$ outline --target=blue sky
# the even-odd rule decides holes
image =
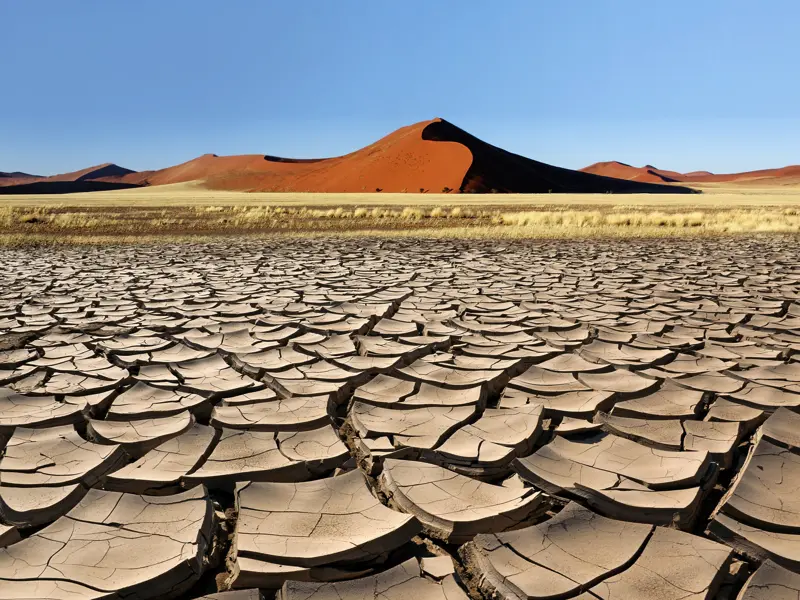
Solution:
[[[104,0],[0,0],[0,169],[51,174],[109,161],[138,170],[168,166],[208,152],[220,154],[259,153],[299,157],[331,156],[354,150],[401,126],[436,116],[444,117],[489,142],[538,160],[573,168],[609,159],[679,170],[736,171],[800,163],[800,3],[790,0],[677,0],[649,2],[622,0],[566,0],[561,2],[453,0],[356,1],[142,0],[119,2]]]

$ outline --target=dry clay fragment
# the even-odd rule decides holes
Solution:
[[[486,388],[482,385],[460,389],[452,389],[433,385],[429,383],[399,379],[388,375],[380,374],[355,390],[353,397],[356,401],[377,406],[393,407],[397,408],[400,403],[404,407],[436,407],[478,405],[482,408],[485,404]]]
[[[554,417],[565,417],[589,419],[599,410],[607,410],[614,405],[614,392],[581,391],[567,392],[550,394],[529,392],[508,387],[504,392],[499,402],[500,408],[516,408],[527,405],[541,405],[544,415]]]
[[[306,600],[310,598],[317,600],[340,600],[347,598],[362,600],[404,600],[411,597],[417,600],[467,600],[468,596],[459,586],[452,574],[448,574],[441,578],[429,576],[421,567],[417,560],[412,558],[387,571],[359,579],[334,583],[320,583],[287,581],[279,591],[276,600]]]
[[[370,564],[358,565],[352,568],[348,565],[305,567],[269,562],[261,559],[244,556],[238,556],[233,564],[229,580],[231,587],[238,589],[248,588],[258,586],[263,589],[274,589],[279,588],[287,581],[320,582],[328,582],[346,580],[367,575],[375,569]]]
[[[384,572],[359,579],[330,583],[287,581],[278,592],[275,600],[342,600],[346,599],[371,600],[468,600],[468,596],[458,585],[452,574],[448,574],[440,579],[427,576],[415,558],[409,560]]]
[[[595,417],[595,421],[601,423],[606,431],[635,441],[650,447],[668,450],[685,450],[708,451],[716,462],[726,468],[730,466],[734,450],[740,439],[741,429],[739,423],[669,419],[645,419],[622,417],[598,413]]]
[[[468,570],[478,574],[478,586],[486,597],[497,597],[506,600],[565,598],[572,597],[603,579],[624,569],[630,565],[646,542],[653,529],[651,525],[633,523],[605,518],[575,503],[570,503],[555,517],[538,525],[510,532],[479,535],[459,551],[466,563]]]
[[[523,456],[531,451],[541,432],[541,419],[542,407],[538,405],[526,405],[518,408],[486,409],[477,421],[459,428],[442,444],[433,452],[428,452],[431,462],[443,462],[466,474],[473,474],[477,477],[490,473],[499,468],[505,468],[515,456]]]
[[[471,419],[477,412],[477,406],[409,408],[410,407],[387,408],[371,406],[360,402],[355,402],[350,409],[350,419],[354,427],[361,437],[378,437],[393,434],[396,446],[405,446],[424,449],[436,448],[451,433]]]
[[[155,498],[95,490],[91,490],[83,500],[65,516],[24,540],[0,551],[0,588],[6,597],[36,598],[31,589],[31,580],[37,580],[36,592],[48,587],[51,594],[48,598],[99,598],[111,594],[139,598],[174,597],[186,591],[201,575],[205,567],[205,558],[214,528],[214,511],[210,500],[201,487],[179,495]],[[59,583],[54,589],[46,581]]]
[[[763,438],[775,444],[795,449],[800,448],[800,415],[788,409],[781,407],[776,410],[764,423],[761,432]]]
[[[196,394],[218,398],[235,395],[249,390],[253,391],[263,388],[264,384],[239,373],[229,366],[220,355],[214,355],[210,357],[170,365],[173,370],[180,374],[182,381],[182,387]]]
[[[768,531],[741,522],[723,513],[718,513],[709,524],[707,532],[710,536],[732,547],[752,561],[760,562],[769,559],[795,572],[800,571],[800,534]]]
[[[789,392],[778,388],[764,385],[747,384],[744,388],[737,392],[728,394],[730,398],[749,406],[771,412],[778,408],[783,407],[791,409],[800,407],[800,393]]]
[[[123,420],[155,418],[178,414],[188,410],[195,412],[209,409],[205,407],[207,400],[202,396],[192,393],[171,388],[158,387],[139,381],[132,387],[126,390],[114,399],[106,418],[110,420]]]
[[[709,421],[736,422],[741,423],[742,433],[750,433],[761,424],[766,417],[765,411],[732,401],[725,398],[718,398],[710,407],[705,419]]]
[[[194,418],[187,410],[173,415],[159,418],[125,421],[117,421],[89,420],[88,429],[94,439],[101,443],[110,444],[120,444],[129,455],[137,457],[167,440],[186,432],[194,424]]]
[[[105,488],[133,493],[152,494],[173,493],[180,489],[181,478],[195,469],[209,453],[219,434],[215,429],[196,423],[186,432],[161,444],[148,452],[138,460],[106,476],[105,481]]]
[[[800,463],[800,455],[762,439],[756,445],[721,510],[739,521],[767,530],[794,533],[800,533]]]
[[[651,394],[641,397],[615,403],[612,413],[615,416],[652,419],[684,418],[688,419],[695,418],[699,411],[703,400],[703,392],[682,388],[667,380],[661,388]]]
[[[639,522],[666,525],[675,525],[685,529],[693,524],[702,499],[715,480],[711,479],[702,488],[698,485],[677,489],[653,489],[641,483],[610,472],[597,469],[564,458],[546,446],[533,456],[516,460],[515,468],[523,478],[550,494],[570,498],[582,498],[596,511],[606,516]]]
[[[515,459],[514,468],[525,479],[548,493],[569,498],[582,498],[595,510],[610,517],[663,525],[674,524],[684,528],[690,528],[696,517],[701,501],[715,481],[716,469],[710,461],[707,453],[657,450],[614,436],[597,436],[577,442],[558,437],[529,457]]]
[[[106,446],[92,443],[82,439],[71,425],[41,429],[31,429],[17,428],[7,444],[5,455],[0,460],[0,484],[6,485],[32,487],[51,486],[64,486],[81,483],[87,486],[94,485],[103,474],[117,467],[126,460],[126,454],[120,446]]]
[[[727,570],[732,554],[730,548],[704,538],[672,529],[657,527],[652,537],[647,543],[644,551],[630,567],[592,587],[590,593],[604,600],[634,599],[639,600],[682,600],[688,598],[703,600],[714,598]]]
[[[16,427],[42,428],[77,423],[83,420],[82,410],[84,403],[78,402],[73,403],[61,402],[51,396],[29,396],[18,394],[7,388],[0,388],[0,437],[4,433],[10,433]]]
[[[88,489],[81,484],[76,484],[54,487],[22,487],[0,486],[0,521],[20,528],[37,527],[54,521],[68,512],[83,498]]]
[[[684,452],[654,449],[611,434],[599,434],[577,441],[568,440],[559,436],[531,456],[535,456],[546,448],[552,453],[569,461],[607,472],[617,474],[642,483],[654,489],[673,489],[699,484],[707,477],[711,462],[707,452],[688,451]]]
[[[767,559],[748,580],[737,600],[797,600],[800,596],[800,575],[784,568]]]
[[[218,427],[225,427],[258,431],[291,431],[315,429],[330,421],[328,410],[329,396],[312,396],[304,397],[288,398],[241,404],[231,404],[215,407],[212,412],[211,423]]]
[[[529,488],[513,489],[477,481],[438,466],[421,462],[387,459],[379,480],[382,490],[400,509],[417,517],[433,536],[451,543],[464,543],[479,533],[498,532],[514,527],[540,509],[542,505],[540,494]]]
[[[263,481],[284,482],[303,481],[315,475],[320,475],[342,465],[349,457],[349,451],[329,424],[321,428],[307,431],[262,432],[227,429],[223,430],[219,441],[208,456],[197,469],[182,478],[187,485],[205,484],[211,486],[231,487],[237,481]]]
[[[405,543],[421,529],[419,522],[413,517],[386,508],[371,493],[364,476],[357,470],[336,477],[301,483],[247,483],[238,488],[236,496],[239,516],[236,527],[235,546],[235,558],[245,557],[261,561],[299,567],[318,567],[343,563],[349,564],[373,560]]]

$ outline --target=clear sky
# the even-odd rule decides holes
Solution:
[[[735,171],[800,164],[800,3],[795,0],[561,0],[405,0],[397,2],[378,0],[0,0],[0,170],[52,174],[110,161],[138,170],[168,166],[210,152],[221,154],[258,153],[299,157],[319,157],[347,153],[403,125],[439,116],[498,146],[539,160],[573,168],[608,159],[678,170]]]

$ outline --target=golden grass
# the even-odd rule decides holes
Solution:
[[[752,188],[713,187],[698,195],[600,195],[308,194],[253,194],[209,191],[190,183],[155,188],[54,196],[0,196],[0,245],[178,241],[207,239],[223,235],[358,235],[493,238],[683,237],[689,236],[800,232],[800,188],[784,188],[756,191]]]
[[[481,238],[674,237],[758,233],[800,233],[800,208],[696,209],[691,211],[632,209],[626,206],[608,206],[601,209],[548,207],[542,210],[477,209],[468,207],[330,208],[251,206],[201,206],[154,208],[106,207],[76,208],[61,205],[0,208],[0,244],[91,243],[197,240],[220,235],[364,235]]]

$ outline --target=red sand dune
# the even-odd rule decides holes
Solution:
[[[325,159],[290,159],[258,155],[226,156],[204,155],[186,163],[151,173],[144,177],[126,176],[123,181],[157,185],[200,180],[209,188],[224,190],[295,192],[440,192],[444,191],[541,193],[554,192],[687,192],[691,190],[596,176],[540,163],[487,144],[444,120],[437,119],[403,127],[366,147],[344,156]]]
[[[4,172],[0,171],[0,179],[5,179],[9,178],[18,179],[24,179],[37,178],[41,176],[39,176],[17,171],[15,172]]]
[[[147,178],[147,184],[157,185],[204,179],[207,187],[214,189],[260,191],[355,192],[374,192],[379,189],[388,192],[417,192],[421,189],[440,192],[446,187],[457,191],[471,160],[470,150],[458,144],[423,140],[421,135],[429,121],[402,128],[366,147],[344,156],[326,159],[299,160],[260,155],[249,155],[220,157],[208,154],[188,162],[156,172]]]
[[[800,165],[794,165],[780,168],[760,170],[729,174],[694,173],[686,174],[683,181],[698,182],[726,182],[764,184],[768,185],[795,182],[800,182]]]
[[[73,172],[51,176],[46,179],[52,181],[77,181],[100,180],[108,180],[114,178],[121,178],[126,175],[135,173],[135,171],[122,167],[112,163],[105,163],[95,166]]]
[[[24,183],[39,179],[43,179],[39,176],[33,175],[16,171],[18,172],[0,172],[0,187],[5,186],[17,185],[21,183]]]
[[[83,192],[102,191],[139,187],[139,185],[123,181],[124,177],[136,172],[111,163],[106,163],[77,171],[46,177],[23,174],[19,177],[0,178],[0,194],[59,194]]]
[[[94,181],[109,183],[121,183],[123,178],[136,172],[111,163],[106,163],[77,171],[50,176],[37,176],[18,172],[14,173],[0,173],[0,187],[10,187],[27,186],[14,191],[13,193],[28,193],[27,190],[49,189],[71,191],[90,191],[91,186],[51,185],[56,183],[63,184]],[[98,189],[106,189],[110,186],[94,186]],[[45,184],[34,186],[31,184]],[[5,193],[12,193],[7,189]],[[62,191],[52,193],[66,193]]]
[[[650,165],[642,167],[635,167],[618,161],[599,162],[581,169],[583,172],[629,180],[656,183],[669,183],[681,181],[682,174],[674,172],[660,170]]]
[[[606,176],[639,181],[695,183],[706,183],[721,182],[775,185],[800,183],[800,166],[790,166],[781,168],[726,174],[714,174],[708,171],[696,171],[688,173],[682,173],[660,169],[648,165],[644,167],[636,167],[615,161],[594,163],[580,171]]]

